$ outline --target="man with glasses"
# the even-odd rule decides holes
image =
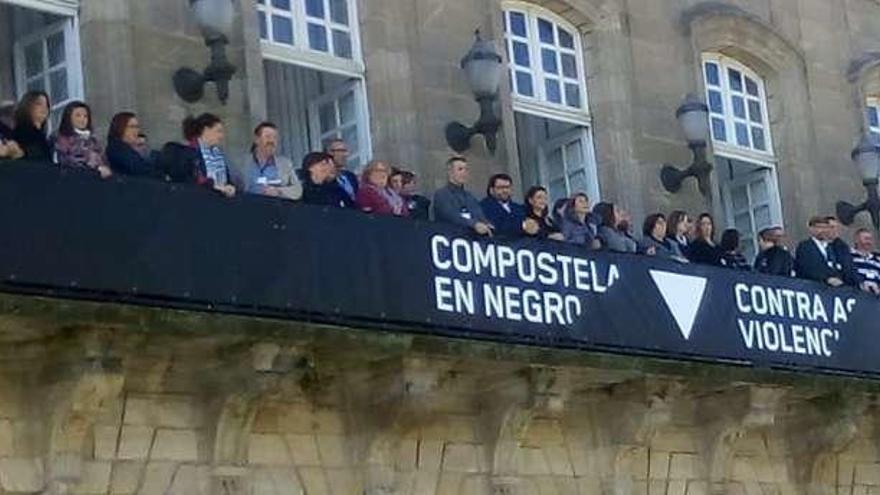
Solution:
[[[522,233],[522,225],[526,215],[525,207],[512,200],[513,179],[508,175],[502,173],[493,175],[488,181],[487,190],[487,195],[480,204],[487,219],[495,227],[497,235],[508,237],[519,237]]]
[[[359,187],[357,176],[346,168],[349,155],[349,151],[346,142],[338,137],[327,142],[325,148],[325,152],[332,156],[335,167],[334,173],[336,182],[345,194],[343,196],[345,203],[345,207],[354,207],[357,194]]]

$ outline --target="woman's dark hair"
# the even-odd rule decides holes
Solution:
[[[86,129],[91,132],[92,130],[92,113],[90,107],[85,103],[81,101],[74,101],[67,104],[64,109],[62,115],[58,130],[58,135],[69,136],[75,133],[72,121],[72,113],[77,109],[81,108],[85,109],[88,115],[88,120]]]
[[[715,224],[714,219],[711,214],[704,212],[698,216],[697,223],[697,236],[701,236],[699,225],[703,219],[709,219],[712,226],[712,238],[715,234]]]
[[[27,91],[21,99],[14,114],[16,127],[29,128],[34,126],[32,116],[33,108],[36,104],[39,98],[45,98],[49,110],[51,111],[51,101],[49,96],[46,92],[37,90]],[[39,130],[42,131],[46,128],[48,120],[47,120]]]
[[[677,236],[677,228],[679,224],[687,218],[687,212],[680,210],[675,210],[670,213],[668,219],[666,236],[673,238]]]
[[[206,128],[210,128],[222,123],[222,120],[216,115],[209,113],[203,113],[197,117],[187,116],[182,123],[182,128],[184,139],[188,141],[192,141],[199,138]]]
[[[121,140],[126,129],[132,119],[136,118],[135,114],[131,112],[120,112],[115,114],[111,120],[108,132],[108,141],[115,139]]]
[[[533,186],[528,189],[525,197],[530,214],[534,211],[533,207],[531,203],[532,198],[540,192],[547,193],[547,189],[542,186]],[[548,216],[548,207],[546,206],[540,213],[541,218]]]
[[[589,206],[589,197],[584,193],[581,192],[573,194],[569,199],[562,198],[560,201],[564,201],[565,207],[564,215],[569,218],[576,220],[574,209],[577,198],[583,198]],[[554,206],[554,212],[559,209]],[[556,202],[559,204],[559,201]]]
[[[331,160],[332,162],[333,157],[329,153],[323,152],[310,152],[303,158],[302,165],[302,170],[307,173],[310,168],[314,165],[327,160]]]
[[[719,246],[723,252],[738,251],[740,242],[740,234],[738,230],[734,229],[728,229],[723,232]]]
[[[613,203],[607,202],[600,202],[594,206],[593,211],[600,219],[600,226],[608,227],[612,229],[616,229],[616,225],[614,211],[614,207]]]
[[[643,223],[643,227],[642,232],[644,236],[648,237],[653,238],[653,231],[657,223],[661,220],[666,220],[665,216],[661,213],[655,213],[646,217]]]

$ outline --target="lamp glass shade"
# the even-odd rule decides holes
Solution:
[[[192,7],[195,19],[205,38],[208,39],[224,36],[228,38],[231,34],[235,15],[232,0],[192,0],[191,8]]]
[[[867,134],[853,152],[852,156],[864,182],[875,181],[880,177],[880,140]]]
[[[500,62],[487,58],[482,59],[470,59],[464,66],[464,70],[469,84],[476,98],[494,97],[498,92],[502,75],[502,67]]]
[[[706,142],[709,138],[709,130],[708,107],[693,94],[687,96],[685,100],[675,113],[686,139],[689,143]]]

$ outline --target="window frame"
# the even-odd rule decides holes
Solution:
[[[355,115],[354,127],[358,137],[358,152],[359,162],[353,165],[354,171],[358,171],[369,162],[372,157],[372,145],[369,124],[369,115],[366,95],[363,89],[363,80],[353,80],[343,85],[332,92],[321,95],[309,102],[309,113],[308,125],[310,138],[313,149],[322,149],[326,141],[332,138],[342,138],[338,131],[343,127],[339,121],[331,133],[326,133],[321,130],[320,115],[320,106],[331,102],[334,106],[335,118],[339,118],[339,102],[346,93],[352,93],[354,99],[353,108]],[[360,125],[361,121],[365,125]]]
[[[538,5],[517,1],[502,2],[501,9],[503,20],[503,31],[505,47],[504,58],[509,79],[511,83],[510,92],[514,110],[590,127],[592,122],[586,78],[586,60],[581,32],[568,21],[549,10]],[[561,94],[564,101],[564,83],[574,81],[562,75],[561,58],[560,53],[573,53],[576,62],[577,82],[580,93],[580,107],[574,107],[561,103],[552,103],[545,98],[545,79],[548,73],[544,71],[541,50],[544,46],[555,49],[557,55],[559,74],[549,74],[550,78],[559,81]],[[526,69],[515,65],[509,54],[512,53],[514,40],[527,43],[530,62],[528,72],[531,74],[535,96],[530,97],[519,94],[516,89],[515,74],[517,70],[526,72]],[[574,44],[574,49],[563,48],[559,44],[549,45],[541,41],[538,32],[538,19],[542,19],[553,23],[555,32],[559,27],[571,33]],[[509,16],[511,12],[524,13],[528,25],[527,36],[523,37],[509,33]]]
[[[351,38],[352,59],[340,57],[333,53],[332,28],[341,26],[327,19],[321,20],[320,24],[330,31],[328,38],[328,52],[311,49],[308,44],[308,23],[317,23],[317,19],[306,15],[305,2],[301,0],[290,0],[291,10],[280,9],[271,5],[271,0],[266,0],[262,3],[255,2],[258,24],[260,12],[267,13],[267,35],[270,39],[259,38],[262,54],[264,58],[280,62],[292,63],[314,69],[352,77],[362,77],[365,72],[360,34],[359,15],[356,0],[346,0],[350,24],[347,28]],[[278,13],[292,21],[293,45],[277,42],[272,39],[271,13]],[[323,0],[326,13],[329,12],[329,0]]]
[[[880,97],[873,96],[866,99],[866,119],[868,132],[874,134],[878,138],[880,138]],[[871,124],[870,119],[870,112],[872,108],[877,113],[878,122],[876,126]]]
[[[751,162],[757,162],[763,165],[774,165],[777,161],[769,115],[769,108],[765,81],[763,77],[747,66],[735,59],[718,53],[706,52],[701,55],[700,74],[704,89],[704,96],[709,104],[709,90],[720,91],[724,108],[724,114],[719,114],[709,109],[710,129],[710,137],[715,153],[722,154],[729,157]],[[761,104],[761,121],[760,126],[764,132],[765,150],[760,150],[750,146],[743,146],[736,143],[736,123],[745,123],[748,129],[750,144],[753,139],[751,132],[752,126],[759,123],[750,121],[748,113],[748,91],[744,89],[742,93],[746,102],[746,115],[745,119],[735,116],[732,104],[734,93],[730,90],[728,72],[729,68],[735,70],[756,82],[758,93],[758,98]],[[712,117],[723,117],[727,141],[719,141],[715,137],[711,122]],[[706,68],[707,63],[715,63],[719,68],[720,86],[710,85]]]
[[[14,41],[13,46],[14,72],[17,95],[19,99],[30,89],[28,83],[37,77],[27,77],[26,66],[25,47],[39,41],[41,43],[43,67],[39,75],[44,81],[44,90],[50,95],[52,108],[51,120],[60,114],[60,109],[69,102],[85,99],[79,32],[79,21],[78,16],[74,15],[43,27]],[[59,32],[64,33],[65,49],[65,58],[64,63],[54,67],[55,71],[62,65],[66,73],[67,85],[67,99],[58,101],[51,91],[49,75],[53,68],[48,66],[48,55],[46,45],[46,39]],[[52,122],[53,129],[57,122]]]
[[[78,14],[79,4],[79,0],[2,0],[0,3],[58,15],[62,16],[73,17]]]

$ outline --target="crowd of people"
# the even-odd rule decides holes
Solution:
[[[514,180],[504,173],[491,176],[482,201],[468,191],[469,169],[466,158],[456,155],[447,161],[448,183],[434,193],[433,201],[419,194],[415,174],[376,159],[365,166],[359,177],[347,168],[349,151],[344,139],[332,139],[319,151],[308,153],[297,169],[289,158],[279,155],[279,129],[270,122],[262,122],[254,129],[252,147],[240,157],[241,167],[233,167],[223,151],[224,125],[220,118],[210,113],[184,119],[181,142],[168,143],[159,151],[152,151],[134,113],[117,113],[111,120],[105,148],[93,131],[90,106],[78,101],[65,105],[56,132],[47,129],[52,108],[47,93],[32,90],[17,104],[0,105],[0,159],[24,159],[56,162],[59,166],[89,171],[105,179],[117,174],[150,177],[175,182],[189,182],[229,197],[244,193],[268,196],[315,205],[354,209],[369,213],[435,221],[462,226],[482,236],[495,236],[507,239],[529,237],[581,246],[585,249],[656,256],[682,263],[696,263],[779,276],[811,279],[833,287],[850,286],[880,296],[880,256],[876,252],[873,232],[864,228],[856,231],[852,248],[841,238],[840,225],[834,216],[816,216],[809,221],[810,238],[798,244],[793,256],[787,248],[782,227],[765,228],[758,234],[760,252],[751,263],[741,251],[741,235],[735,228],[723,231],[716,243],[715,220],[706,212],[694,218],[680,209],[669,214],[654,213],[645,217],[640,236],[634,235],[630,213],[607,201],[591,205],[589,197],[579,192],[551,203],[547,188],[539,185],[528,188],[523,205],[513,201]]]

